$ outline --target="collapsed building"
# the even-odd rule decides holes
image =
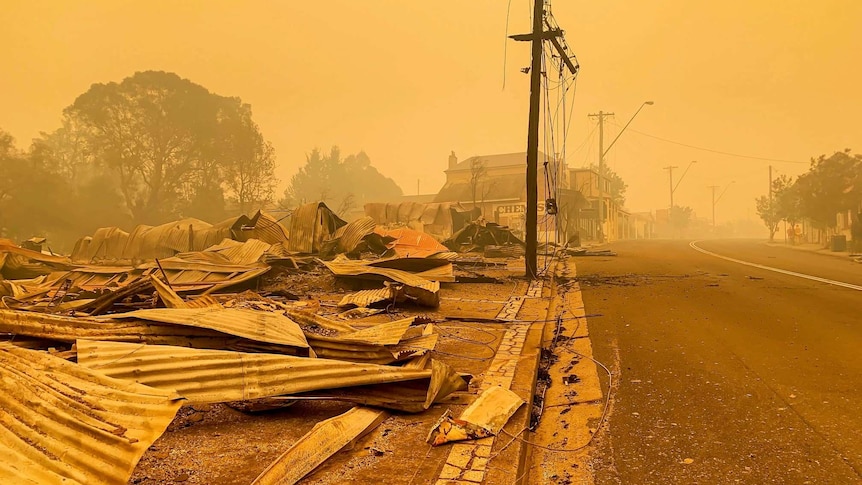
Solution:
[[[102,228],[78,241],[69,257],[45,252],[35,240],[27,247],[0,240],[0,367],[2,371],[0,445],[7,459],[0,469],[0,481],[87,483],[126,483],[139,460],[185,406],[264,400],[282,405],[302,399],[333,399],[354,404],[349,412],[321,423],[264,470],[255,483],[295,483],[351,440],[384,420],[388,412],[418,413],[467,390],[472,375],[458,371],[435,356],[441,333],[433,318],[399,315],[395,309],[406,306],[432,312],[441,305],[440,284],[495,281],[477,274],[475,268],[496,265],[464,254],[488,246],[520,247],[524,244],[504,228],[476,224],[460,207],[444,204],[423,207],[368,204],[368,216],[347,223],[320,201],[296,208],[287,223],[263,212],[210,224],[193,218],[155,226],[136,226],[130,233],[116,227]],[[350,289],[331,304],[311,297],[284,282],[327,277]],[[310,457],[308,450],[331,438],[342,444]],[[481,421],[472,428],[475,439],[500,430]],[[521,401],[506,394],[506,421]],[[468,415],[485,416],[484,399]],[[437,423],[434,445],[461,438],[440,437]],[[331,425],[350,428],[333,439]],[[388,320],[361,321],[382,313]]]

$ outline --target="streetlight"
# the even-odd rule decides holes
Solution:
[[[598,192],[599,196],[598,213],[599,234],[600,242],[605,242],[604,219],[603,174],[604,176],[604,157],[620,137],[625,130],[631,123],[644,106],[649,105],[653,105],[654,101],[644,101],[629,120],[624,126],[606,149],[602,149],[603,141],[603,122],[605,114],[601,112],[597,115],[599,119],[600,135],[600,146],[599,151],[600,155],[598,171]]]
[[[715,197],[715,191],[718,186],[714,185],[708,187],[712,189],[712,225],[714,230],[716,224],[715,217],[715,207],[716,205],[727,191],[729,188],[735,181],[731,181],[724,189],[720,194],[718,198]]]
[[[672,209],[674,205],[673,199],[673,195],[675,191],[693,164],[697,163],[697,161],[691,161],[688,165],[680,178],[674,186],[673,181],[672,173],[675,168],[679,168],[676,166],[672,166],[664,167],[664,169],[669,171],[669,177],[670,199],[670,208]]]
[[[650,106],[654,105],[654,101],[645,101],[636,111],[630,119],[624,126],[608,147],[604,151],[601,158],[603,159],[604,157],[615,143],[620,137],[625,130],[631,123],[644,106],[650,105]]]

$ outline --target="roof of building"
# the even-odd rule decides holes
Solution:
[[[430,194],[404,195],[398,197],[397,202],[406,202],[427,203],[433,203],[437,195],[438,194]]]
[[[524,174],[512,174],[491,176],[479,181],[476,190],[476,202],[496,200],[520,200],[525,190],[526,183]],[[448,183],[448,181],[433,200],[437,202],[473,202],[472,185],[468,182]]]
[[[456,164],[453,168],[446,171],[470,170],[473,165],[474,161],[480,161],[484,163],[486,168],[517,166],[526,165],[526,152],[517,152],[517,153],[486,155],[474,156],[461,161]],[[541,150],[539,153],[539,163],[541,164],[547,157]]]

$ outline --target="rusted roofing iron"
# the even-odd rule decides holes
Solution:
[[[399,257],[410,257],[423,258],[443,252],[447,252],[448,248],[444,246],[433,237],[425,232],[418,231],[408,228],[401,228],[389,230],[381,228],[376,228],[375,232],[381,236],[388,237],[394,240],[386,245]]]
[[[408,272],[396,269],[372,266],[364,262],[352,261],[345,258],[338,258],[330,262],[324,262],[324,265],[338,277],[344,277],[366,279],[395,281],[406,285],[405,291],[407,295],[416,299],[417,303],[427,306],[435,307],[439,306],[439,292],[440,286],[439,282],[429,280]]]
[[[33,278],[53,272],[71,269],[72,266],[68,258],[54,255],[44,254],[40,252],[20,247],[8,239],[0,239],[0,278],[13,279]]]
[[[311,472],[330,457],[349,444],[363,436],[375,428],[389,416],[389,412],[363,407],[354,407],[341,415],[319,422],[306,434],[296,442],[275,461],[268,466],[254,481],[251,485],[293,485]]]
[[[338,228],[347,224],[333,212],[322,202],[315,202],[303,205],[295,209],[291,217],[290,226],[290,239],[288,243],[288,250],[297,252],[310,254],[319,252],[322,242],[332,238]]]
[[[257,341],[300,348],[308,348],[308,343],[300,327],[294,322],[281,314],[234,308],[166,308],[164,309],[148,309],[112,315],[108,317],[96,317],[100,319],[108,318],[116,320],[134,319],[215,330],[222,333]]]
[[[233,232],[232,238],[241,241],[245,241],[249,239],[257,239],[273,245],[278,244],[285,243],[289,240],[287,228],[274,217],[270,214],[259,211],[252,218],[245,221]]]
[[[458,419],[452,418],[448,410],[433,427],[427,438],[428,443],[437,446],[448,442],[481,438],[497,435],[511,417],[525,401],[512,391],[498,386],[490,386],[483,391],[462,413]]]
[[[338,308],[352,307],[367,308],[376,305],[384,306],[392,303],[403,302],[406,298],[402,288],[398,285],[388,285],[383,288],[378,289],[362,290],[355,293],[347,294],[338,302]]]
[[[78,363],[113,377],[131,380],[158,388],[175,390],[192,403],[211,403],[262,398],[328,389],[421,380],[424,388],[428,393],[432,381],[460,378],[450,367],[436,365],[429,370],[311,358],[259,353],[255,354],[214,350],[191,349],[178,347],[91,341],[82,340],[77,343]],[[439,396],[429,395],[431,402]]]
[[[390,415],[387,411],[357,406],[341,415],[318,423],[272,463],[256,478],[252,485],[292,485],[296,483],[333,455],[371,430]],[[444,380],[432,383],[431,388],[439,394],[447,395],[461,388],[465,384],[462,378],[453,390],[444,389]],[[424,369],[429,362],[429,357],[427,355],[413,359],[403,365],[407,369]]]
[[[288,316],[302,327],[308,341],[317,356],[325,358],[344,360],[355,362],[390,363],[425,354],[435,348],[438,337],[430,326],[422,327],[410,326],[415,319],[410,318],[377,325],[361,330],[356,329],[345,322],[330,320],[322,316],[300,311],[289,311]]]
[[[453,266],[450,261],[441,258],[403,257],[404,258],[383,259],[366,263],[368,266],[376,268],[387,268],[405,271],[432,281],[447,282],[454,282],[455,279]]]
[[[79,339],[103,340],[214,349],[225,349],[252,352],[263,352],[293,355],[308,355],[309,350],[257,341],[231,335],[214,330],[169,324],[152,323],[143,321],[96,321],[90,318],[77,318],[31,312],[0,310],[0,334],[33,337],[55,342],[73,343]]]
[[[181,405],[176,393],[116,379],[41,352],[17,348],[8,344],[0,344],[0,452],[3,456],[0,466],[0,482],[22,484],[62,483],[67,484],[126,484],[135,466],[147,448],[163,433]]]

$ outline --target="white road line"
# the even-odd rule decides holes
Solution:
[[[725,260],[748,266],[779,273],[806,279],[855,290],[862,291],[862,286],[818,277],[767,266],[740,260],[720,255],[703,249],[697,246],[700,241],[691,241],[690,247],[702,253]]]

